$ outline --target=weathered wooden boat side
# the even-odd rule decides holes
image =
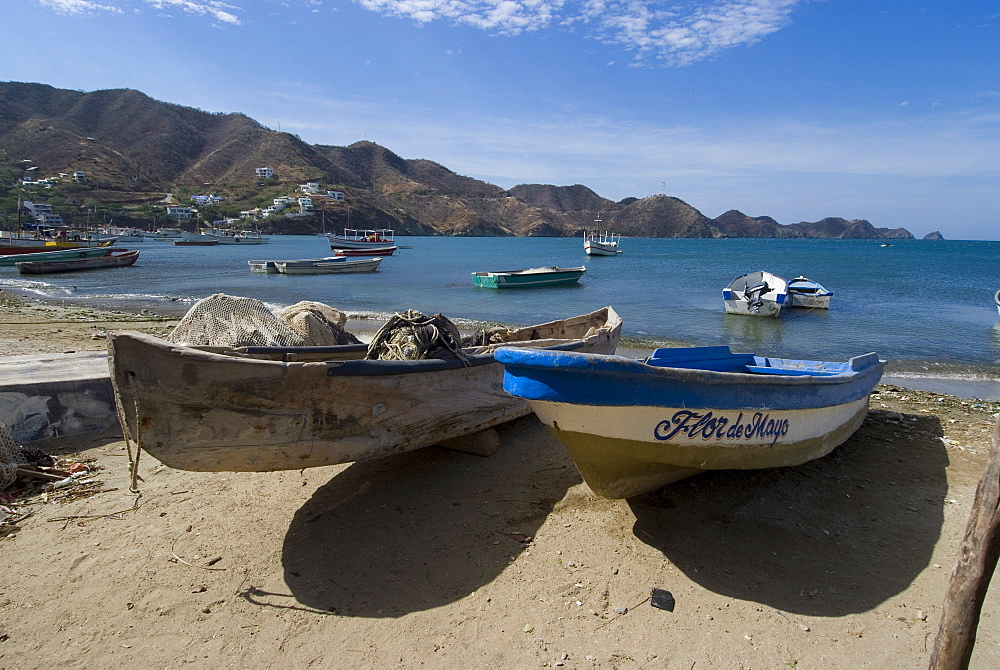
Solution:
[[[364,360],[366,345],[327,347],[265,347],[238,349],[181,346],[149,335],[118,331],[109,336],[109,359],[112,381],[128,438],[170,467],[201,471],[269,471],[330,465],[395,454],[467,435],[528,414],[527,402],[503,392],[503,368],[494,361],[493,350],[500,344],[467,350],[468,366],[458,359],[407,361]],[[527,346],[547,346],[601,353],[614,353],[620,334],[621,320],[611,307],[586,315],[520,329],[508,337]]]
[[[869,394],[881,376],[882,364],[874,353],[856,357],[845,363],[789,360],[730,354],[727,347],[689,347],[646,362],[619,357],[503,348],[495,356],[505,367],[504,389],[529,401],[533,410],[564,445],[587,484],[596,494],[616,499],[641,494],[707,469],[752,469],[796,465],[824,456],[846,440],[862,423],[867,412]],[[713,359],[722,349],[730,358],[723,366]],[[698,354],[685,360],[671,357],[693,351]]]

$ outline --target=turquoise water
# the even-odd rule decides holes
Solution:
[[[410,308],[451,317],[523,325],[581,313],[611,304],[623,318],[626,345],[648,349],[660,344],[726,344],[736,350],[794,358],[840,360],[873,350],[889,361],[888,372],[905,377],[928,377],[996,383],[1000,378],[1000,319],[992,296],[1000,286],[997,270],[1000,242],[899,240],[884,248],[875,240],[673,239],[622,239],[623,254],[615,257],[586,257],[581,238],[492,238],[400,237],[397,243],[412,246],[386,258],[375,274],[286,276],[250,273],[246,260],[310,258],[332,255],[324,238],[313,236],[272,236],[267,246],[176,247],[169,243],[148,241],[131,246],[143,250],[134,267],[28,278],[12,268],[0,268],[0,286],[16,287],[46,298],[141,305],[183,312],[194,300],[217,292],[257,298],[278,307],[306,299],[324,302],[352,314],[387,315]],[[789,279],[801,274],[820,282],[835,293],[830,311],[785,310],[777,320],[724,314],[721,290],[734,277],[754,270],[767,270]],[[579,285],[517,290],[478,289],[472,286],[472,271],[507,270],[551,265],[588,267]]]

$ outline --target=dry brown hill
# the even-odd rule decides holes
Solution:
[[[390,226],[403,234],[576,236],[601,216],[603,226],[633,237],[912,237],[908,231],[876,228],[865,220],[826,219],[783,226],[769,217],[749,217],[733,210],[713,220],[681,200],[666,195],[612,202],[583,185],[521,184],[507,191],[493,184],[457,174],[430,159],[406,159],[372,142],[357,142],[348,146],[309,145],[293,134],[274,131],[239,113],[212,113],[155,100],[138,91],[125,89],[81,92],[32,83],[0,82],[0,164],[8,177],[0,187],[0,197],[8,195],[28,164],[41,176],[84,170],[87,178],[86,193],[75,193],[72,202],[87,199],[128,206],[158,201],[167,193],[191,194],[208,191],[226,196],[221,211],[229,216],[247,208],[268,205],[275,196],[293,193],[300,182],[313,181],[344,191],[351,208],[351,222],[358,227]],[[287,232],[316,226],[320,217],[334,226],[348,223],[346,206],[319,200],[323,214],[307,219],[269,221],[269,227]],[[257,182],[255,167],[273,167],[277,179]]]

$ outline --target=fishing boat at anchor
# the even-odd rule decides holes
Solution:
[[[541,287],[568,284],[577,282],[586,271],[585,266],[566,268],[551,266],[519,270],[497,271],[484,271],[472,273],[474,286],[485,288],[516,288]]]
[[[759,271],[746,274],[736,278],[722,290],[726,313],[746,315],[776,317],[787,300],[787,283],[785,279],[766,271]]]
[[[884,362],[871,352],[840,363],[763,357],[745,353],[732,353],[727,346],[659,348],[646,360],[571,352],[536,351],[507,347],[499,349],[494,356],[505,367],[504,390],[528,401],[533,411],[566,448],[587,485],[600,497],[623,498],[641,494],[706,470],[766,468],[797,465],[826,455],[856,432],[867,414],[870,393],[881,378]]]
[[[619,246],[621,235],[599,230],[601,222],[600,215],[595,221],[595,227],[593,231],[584,231],[584,247],[585,253],[589,256],[613,256],[623,253]]]

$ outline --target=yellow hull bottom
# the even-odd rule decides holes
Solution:
[[[861,425],[867,413],[867,403],[863,403],[852,417],[831,433],[794,442],[761,445],[755,444],[675,445],[606,437],[569,431],[550,426],[550,430],[565,447],[587,485],[599,496],[610,498],[626,498],[648,492],[687,477],[709,470],[736,469],[758,469],[799,465],[826,455],[849,438]]]

